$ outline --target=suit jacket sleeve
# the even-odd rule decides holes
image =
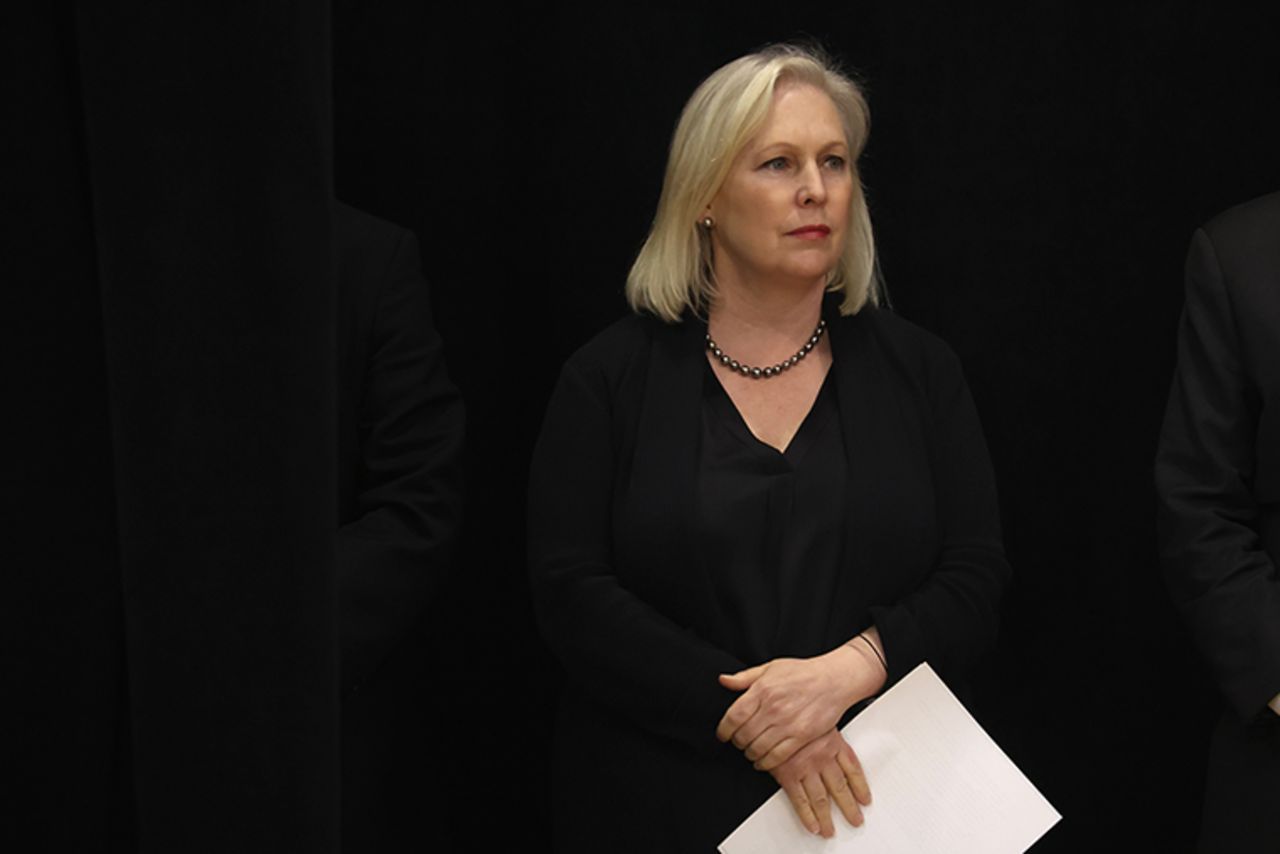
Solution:
[[[742,669],[742,662],[682,628],[627,590],[614,574],[611,532],[616,454],[610,394],[603,374],[571,363],[565,367],[551,401],[533,459],[529,492],[530,562],[535,606],[544,636],[568,672],[571,681],[596,700],[645,729],[676,739],[697,750],[712,751],[725,748],[714,737],[715,726],[735,696],[717,683],[717,675]]]
[[[1169,589],[1231,705],[1245,718],[1257,714],[1280,689],[1280,582],[1257,534],[1259,508],[1251,489],[1255,468],[1255,447],[1260,408],[1258,395],[1241,360],[1237,326],[1228,288],[1211,238],[1201,229],[1194,236],[1188,258],[1186,302],[1179,332],[1178,362],[1163,425],[1155,467],[1161,554]]]
[[[368,676],[409,628],[445,571],[461,517],[460,461],[464,423],[462,400],[445,373],[441,341],[433,326],[427,285],[420,271],[416,238],[405,230],[389,261],[374,317],[359,428],[364,474],[357,497],[359,516],[338,530],[336,547],[339,589],[343,685],[347,690]]]
[[[891,685],[926,660],[943,675],[963,673],[981,653],[993,644],[998,624],[999,599],[1012,573],[1003,552],[995,478],[978,416],[956,355],[941,343],[928,364],[927,393],[935,506],[943,540],[933,571],[921,585],[893,604],[872,608],[872,620],[882,638],[889,670],[886,686]]]

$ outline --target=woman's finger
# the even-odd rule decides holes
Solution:
[[[758,754],[763,753],[759,759],[754,758],[750,749],[745,754],[748,759],[753,759],[755,770],[770,771],[781,765],[793,756],[800,748],[804,746],[801,740],[791,736],[785,736],[768,745],[768,749],[754,751]],[[777,728],[765,731],[764,736],[769,736],[774,733],[781,734]],[[753,743],[750,748],[755,748],[757,743]]]
[[[851,747],[846,742],[844,746],[837,754],[837,762],[844,774],[857,801],[864,806],[871,804],[872,800],[870,788],[860,763]]]
[[[835,833],[830,810],[830,799],[827,789],[820,776],[816,774],[804,776],[802,783],[812,810],[818,822],[820,834],[825,838],[831,838]]]
[[[782,736],[768,734],[772,725],[765,713],[758,711],[735,732],[732,738],[734,745],[745,752],[756,742],[763,737],[768,737],[767,743],[771,745]]]
[[[804,788],[800,781],[790,781],[783,786],[797,816],[805,828],[812,833],[818,833],[820,829],[819,823],[814,813]]]
[[[765,671],[765,665],[759,665],[731,674],[721,674],[718,679],[724,687],[740,691],[749,687]]]
[[[762,713],[757,715],[739,730],[738,736],[742,742],[741,748],[748,760],[755,762],[770,752],[778,743],[786,738],[786,731],[779,727],[773,726],[766,722],[767,714]],[[748,730],[758,730],[754,738],[745,737]]]
[[[717,726],[716,735],[720,741],[729,741],[743,724],[751,720],[760,707],[760,702],[758,698],[748,693],[741,696],[729,707]]]
[[[822,779],[833,801],[850,824],[854,826],[860,826],[863,821],[862,812],[848,782],[846,773],[836,761],[823,766],[821,773]]]

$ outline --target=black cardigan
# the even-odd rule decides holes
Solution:
[[[542,630],[568,673],[557,756],[559,773],[573,790],[557,792],[561,850],[578,850],[568,841],[582,832],[581,848],[611,825],[621,802],[648,803],[653,835],[634,849],[705,850],[720,840],[773,788],[772,780],[714,737],[715,726],[734,697],[715,677],[751,665],[716,644],[719,613],[691,531],[699,438],[704,326],[693,320],[670,326],[651,317],[633,316],[612,326],[572,356],[561,373],[534,456],[530,488],[530,552],[534,600]],[[943,342],[886,311],[869,308],[852,317],[830,317],[830,336],[837,373],[837,397],[849,468],[844,505],[847,522],[842,567],[804,645],[779,653],[805,657],[827,651],[873,623],[881,633],[893,682],[924,660],[952,680],[994,636],[999,595],[1010,574],[1001,545],[994,481],[980,426],[957,360]]]

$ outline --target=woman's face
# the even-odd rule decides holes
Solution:
[[[737,283],[751,287],[823,285],[841,257],[846,240],[853,175],[844,129],[834,102],[823,91],[807,83],[779,83],[764,125],[737,155],[726,179],[706,211],[715,221],[711,233],[716,281],[722,285]]]

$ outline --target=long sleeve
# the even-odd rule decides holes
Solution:
[[[1259,395],[1241,360],[1236,318],[1216,251],[1210,237],[1201,229],[1193,238],[1186,269],[1186,302],[1178,337],[1178,361],[1164,420],[1155,467],[1161,556],[1170,592],[1230,703],[1242,717],[1255,716],[1280,689],[1280,587],[1274,567],[1258,538],[1259,508],[1252,489],[1260,408]]]
[[[1003,552],[995,481],[980,422],[956,356],[942,345],[930,363],[927,393],[933,439],[931,461],[937,517],[942,539],[936,564],[924,583],[894,604],[872,608],[872,619],[880,634],[889,667],[887,684],[891,685],[924,660],[944,674],[963,670],[993,642],[998,624],[998,604],[1012,573]]]
[[[622,585],[615,571],[612,530],[618,448],[608,383],[602,373],[570,363],[563,371],[552,398],[532,462],[529,496],[529,552],[534,602],[541,629],[574,684],[592,698],[641,727],[703,751],[724,750],[714,737],[715,727],[734,696],[718,685],[717,674],[741,670],[744,664],[671,621]]]
[[[461,455],[464,425],[463,401],[446,375],[440,339],[433,326],[428,289],[419,267],[417,241],[405,231],[391,257],[378,298],[359,414],[362,471],[356,504],[358,516],[339,528],[336,540],[340,600],[343,685],[348,689],[367,677],[411,625],[447,568],[461,516]]]

